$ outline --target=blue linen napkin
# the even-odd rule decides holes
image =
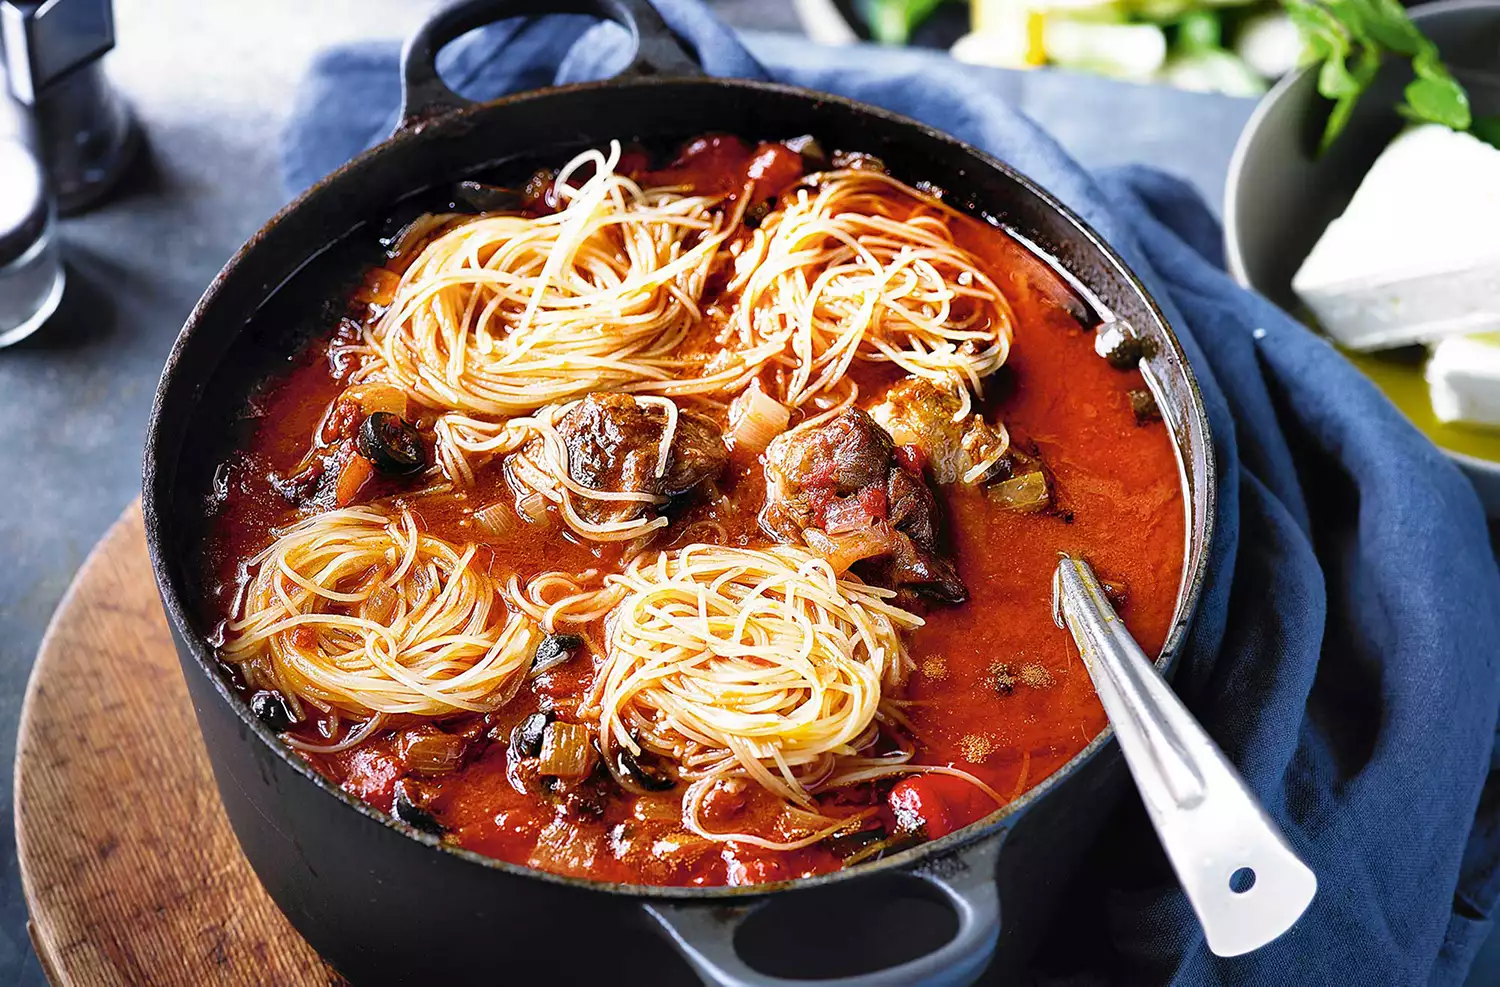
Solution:
[[[712,74],[774,79],[851,96],[923,120],[1006,160],[1071,205],[1118,250],[1150,289],[1180,336],[1200,382],[1215,439],[1221,492],[1210,578],[1174,683],[1318,875],[1319,896],[1294,930],[1263,950],[1233,960],[1213,957],[1135,799],[1120,809],[1058,925],[1058,940],[1043,948],[1027,981],[1039,983],[1376,984],[1459,983],[1490,929],[1500,888],[1500,782],[1490,786],[1500,685],[1500,582],[1477,497],[1458,471],[1328,344],[1224,274],[1218,223],[1189,186],[1160,172],[1130,166],[1091,176],[1006,100],[1005,74],[959,66],[936,54],[823,48],[792,39],[756,39],[755,56],[696,0],[655,0],[663,16]],[[284,138],[284,173],[289,190],[297,192],[390,132],[400,97],[394,44],[328,51],[315,64]],[[443,74],[464,93],[481,96],[609,75],[629,59],[623,30],[583,18],[557,16],[471,34],[443,52]]]

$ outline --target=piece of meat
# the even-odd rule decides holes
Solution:
[[[863,410],[851,409],[832,421],[815,429],[785,433],[772,442],[767,453],[782,477],[797,478],[801,486],[829,488],[839,495],[848,495],[862,488],[885,480],[893,452],[891,437]]]
[[[1010,442],[1004,428],[988,423],[977,413],[955,420],[962,407],[960,396],[921,377],[907,376],[890,387],[880,402],[871,408],[871,416],[888,431],[897,445],[918,447],[925,456],[935,482],[945,484],[959,481],[978,465],[994,459],[998,453],[1002,458]],[[968,482],[983,483],[993,478],[994,466]]]
[[[652,415],[631,396],[617,394],[591,394],[579,402],[562,417],[556,426],[568,451],[568,472],[576,482],[591,489],[621,492],[657,493],[658,480],[655,475],[664,420],[660,414]]]
[[[905,532],[919,545],[933,546],[937,539],[937,508],[934,496],[921,476],[902,468],[891,469],[887,482],[886,497],[888,505],[887,519],[897,529]]]
[[[938,517],[936,500],[922,477],[897,462],[891,437],[865,412],[853,408],[820,427],[784,433],[771,443],[766,452],[767,502],[760,515],[761,528],[779,541],[805,544],[827,557],[839,572],[848,567],[872,584],[912,591],[945,602],[963,602],[968,592],[952,563],[937,551]]]
[[[593,490],[644,493],[669,497],[681,496],[721,474],[729,457],[718,425],[704,416],[679,410],[665,471],[657,476],[661,446],[667,422],[666,412],[658,405],[642,402],[625,394],[595,393],[581,400],[558,421],[557,428],[568,451],[568,472],[574,481]],[[638,502],[591,501],[584,498],[577,509],[594,521],[627,520],[642,514],[649,506]]]
[[[672,440],[667,469],[660,481],[658,492],[669,497],[681,496],[706,481],[716,479],[722,472],[728,462],[728,454],[719,425],[707,418],[690,412],[679,411],[676,432]]]

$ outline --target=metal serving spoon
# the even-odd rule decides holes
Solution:
[[[1236,956],[1262,947],[1286,932],[1306,910],[1316,893],[1316,876],[1297,856],[1219,748],[1193,718],[1125,628],[1087,562],[1064,555],[1054,575],[1054,619],[1071,631],[1112,725],[1154,827],[1203,928],[1209,948],[1218,956]]]

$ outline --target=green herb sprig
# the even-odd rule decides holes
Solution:
[[[1318,93],[1335,102],[1320,143],[1320,151],[1327,149],[1345,128],[1358,101],[1372,83],[1386,54],[1409,59],[1415,77],[1404,89],[1404,101],[1396,109],[1409,120],[1441,124],[1459,131],[1471,130],[1482,139],[1495,143],[1500,136],[1500,121],[1488,118],[1474,120],[1466,91],[1443,62],[1435,44],[1419,31],[1398,0],[1284,0],[1284,5],[1308,47],[1307,62],[1321,63],[1318,72]]]

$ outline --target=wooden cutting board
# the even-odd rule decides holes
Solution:
[[[15,805],[18,853],[33,942],[52,983],[71,985],[149,984],[170,987],[340,984],[341,980],[295,932],[261,887],[237,846],[220,804],[150,569],[138,503],[127,510],[90,554],[53,618],[40,649],[23,705],[16,756]]]

